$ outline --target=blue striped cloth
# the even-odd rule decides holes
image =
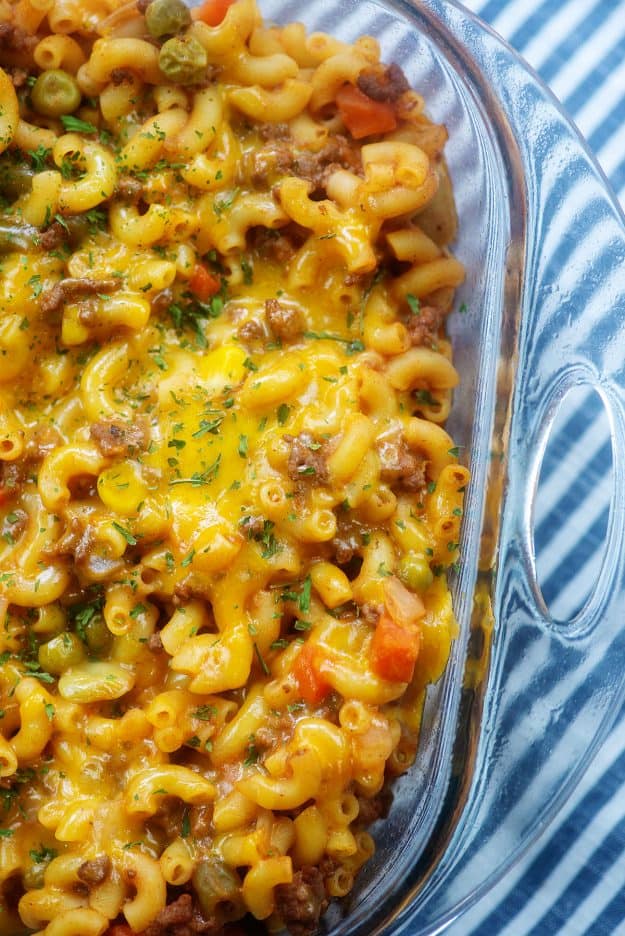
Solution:
[[[497,886],[445,932],[454,936],[492,936],[625,934],[625,708],[576,791],[552,825],[521,862]],[[487,22],[528,60],[565,106],[591,146],[620,200],[625,205],[625,0],[464,0],[466,6]],[[610,494],[611,449],[605,412],[595,393],[586,389],[568,397],[558,416],[543,466],[537,501],[536,530],[537,567],[543,594],[554,618],[566,622],[579,611],[597,579],[608,518]]]

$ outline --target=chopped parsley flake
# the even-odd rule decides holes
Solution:
[[[130,531],[117,522],[113,520],[112,525],[123,537],[129,545],[133,546],[137,544],[137,540]]]
[[[60,119],[64,129],[68,132],[72,132],[88,134],[97,133],[97,128],[91,123],[80,119],[72,115],[62,115]]]
[[[304,581],[298,601],[299,610],[306,614],[310,609],[312,582],[309,574]]]
[[[419,299],[412,294],[408,293],[406,296],[406,300],[412,314],[415,315],[421,315],[421,307]]]

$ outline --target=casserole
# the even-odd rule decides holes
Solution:
[[[476,496],[473,506],[473,527],[469,526],[467,534],[467,563],[456,584],[456,602],[459,613],[467,618],[449,673],[432,694],[429,707],[430,720],[422,753],[420,783],[404,784],[407,810],[416,811],[407,829],[413,836],[409,844],[404,833],[393,842],[399,863],[382,851],[378,865],[384,869],[384,887],[389,881],[396,889],[392,900],[406,884],[405,871],[419,848],[437,832],[434,825],[438,815],[445,816],[443,797],[447,788],[449,765],[456,766],[451,760],[454,725],[462,723],[460,703],[483,685],[488,662],[488,639],[471,647],[467,613],[468,601],[476,578],[477,556],[477,538],[470,535],[478,529],[480,517],[485,506],[489,517],[493,505]],[[503,271],[503,251],[508,245],[508,231],[502,222],[501,205],[512,204],[517,193],[513,180],[511,195],[502,183],[500,170],[507,167],[507,158],[500,153],[497,133],[489,129],[478,108],[468,121],[468,146],[456,175],[464,170],[463,162],[472,167],[467,173],[466,204],[489,231],[488,247],[482,255],[473,255],[476,273],[471,286],[486,299],[489,310],[481,325],[485,346],[499,334],[502,341],[515,340],[514,321],[505,327],[501,305],[495,301],[506,285],[503,277],[492,271]],[[474,388],[477,401],[477,421],[473,422],[469,406],[464,414],[460,406],[457,412],[458,430],[477,452],[477,490],[482,490],[486,472],[483,444],[488,435],[483,432],[499,415],[492,390],[498,373],[493,359],[481,345],[476,353],[469,341],[478,316],[469,308],[467,331],[458,328],[458,340],[467,357],[468,366],[474,365]],[[476,633],[488,638],[491,622],[487,580],[478,577]],[[444,81],[434,82],[442,110],[449,105],[452,113],[459,99],[452,81],[449,97]],[[382,838],[392,835],[402,817],[403,792],[399,794],[396,808]],[[372,871],[370,894],[376,895],[375,866]],[[476,182],[476,177],[486,181],[484,198]],[[470,648],[470,663],[465,667],[464,648]],[[486,549],[480,567],[488,568],[488,555]],[[363,882],[363,898],[367,897],[367,878]],[[358,898],[352,918],[357,924]],[[513,236],[518,233],[512,223],[508,229]],[[464,120],[471,111],[467,109],[460,114]],[[476,249],[466,242],[468,254]],[[191,483],[186,477],[175,483]],[[427,66],[427,55],[419,60]],[[495,131],[502,129],[493,121]]]

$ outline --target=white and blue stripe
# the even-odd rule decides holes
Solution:
[[[494,889],[445,931],[454,936],[587,936],[617,933],[625,936],[625,707],[576,791],[547,833]],[[468,8],[483,18],[529,61],[560,99],[588,141],[620,200],[625,205],[625,0],[463,0]],[[558,417],[544,461],[537,498],[535,536],[538,571],[544,597],[555,619],[567,621],[579,611],[598,577],[611,497],[611,447],[605,411],[596,394],[585,389],[569,396]],[[517,731],[524,713],[510,713],[510,725]],[[614,329],[613,340],[618,340],[619,321],[605,326]]]

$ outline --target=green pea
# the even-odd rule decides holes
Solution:
[[[31,99],[33,108],[41,115],[52,117],[58,117],[73,113],[81,103],[81,93],[75,78],[61,69],[51,69],[41,73],[37,79],[31,91]]]
[[[159,66],[164,75],[173,82],[184,85],[197,83],[202,80],[205,76],[208,61],[206,52],[201,44],[192,35],[183,37],[175,37],[168,40],[162,46],[159,57]]]
[[[145,14],[146,25],[149,32],[153,37],[158,38],[175,35],[179,33],[191,24],[191,15],[189,10],[182,0],[154,0],[147,7]]]
[[[16,251],[25,251],[32,250],[34,240],[39,234],[38,229],[29,225],[15,224],[0,221],[0,254]]]
[[[28,165],[7,163],[3,165],[0,171],[0,193],[11,202],[20,196],[30,192],[34,173],[32,168]]]
[[[399,566],[399,576],[406,586],[412,590],[418,592],[425,592],[433,582],[433,575],[428,562],[424,556],[414,552],[408,552],[401,560]]]
[[[90,652],[91,653],[99,656],[104,655],[110,650],[112,643],[112,635],[107,626],[102,616],[96,614],[84,627],[84,640]]]
[[[86,657],[83,645],[78,636],[72,633],[64,632],[39,647],[38,655],[39,663],[42,669],[54,675],[61,675],[69,668],[78,664]]]
[[[48,640],[57,635],[67,630],[67,614],[65,609],[58,603],[52,603],[41,607],[38,611],[38,618],[32,629],[42,640]]]

